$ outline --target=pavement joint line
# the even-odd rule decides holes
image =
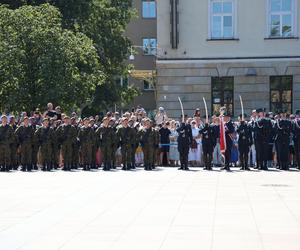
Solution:
[[[185,192],[177,209],[175,214],[172,219],[164,238],[163,239],[160,245],[159,249],[162,249],[163,245],[164,245],[166,240],[170,233],[172,226],[174,223],[175,219],[179,212],[187,195],[187,192],[192,186],[195,182],[195,181],[197,174],[195,174],[195,177],[194,175],[193,180],[188,187],[187,187]]]
[[[246,191],[247,198],[250,208],[251,212],[255,225],[257,233],[259,238],[260,244],[261,249],[264,250],[265,250],[265,248],[262,237],[261,233],[258,226],[254,211],[251,200],[249,194],[247,186],[245,181],[242,175],[240,175],[240,177],[242,181],[244,188],[245,193]]]
[[[220,178],[221,172],[218,172],[217,182],[215,195],[214,204],[213,218],[212,223],[211,236],[211,240],[210,249],[213,250],[214,244],[215,227],[216,215],[217,201],[219,189]]]

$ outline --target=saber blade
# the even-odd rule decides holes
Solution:
[[[242,121],[244,121],[244,110],[243,101],[241,95],[239,95],[240,103],[241,103],[242,117]]]
[[[203,97],[204,106],[205,106],[206,118],[206,122],[208,125],[208,113],[207,104],[205,98],[206,97]]]
[[[181,97],[178,97],[178,101],[179,101],[181,107],[182,117],[182,122],[184,122],[184,111],[182,102],[180,98]]]

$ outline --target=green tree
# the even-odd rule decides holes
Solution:
[[[57,7],[60,11],[62,15],[63,27],[71,30],[75,32],[81,32],[92,39],[98,55],[106,77],[104,85],[96,89],[95,93],[90,99],[94,101],[89,105],[94,105],[100,108],[105,108],[111,104],[116,102],[121,103],[127,103],[131,101],[138,92],[135,88],[133,92],[133,87],[125,88],[116,87],[114,82],[115,76],[126,76],[129,68],[125,61],[128,58],[131,44],[130,40],[124,35],[127,25],[134,16],[135,18],[135,12],[132,8],[132,0],[17,0],[18,4],[12,3],[15,1],[0,0],[0,3],[7,2],[11,2],[10,7],[15,8],[23,4],[32,5],[39,5],[44,3],[48,3]],[[103,103],[102,107],[99,107],[99,103]],[[103,90],[106,93],[98,93]],[[113,96],[116,98],[109,99]]]
[[[43,106],[50,101],[59,104],[68,110],[78,107],[89,98],[94,92],[97,86],[104,82],[105,77],[97,55],[97,51],[92,40],[82,33],[63,29],[61,23],[61,15],[58,9],[48,4],[45,4],[37,7],[27,6],[12,10],[0,5],[0,104],[2,108],[7,107],[14,111],[22,109],[29,110],[36,107]]]

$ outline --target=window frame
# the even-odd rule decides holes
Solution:
[[[234,82],[234,78],[233,76],[229,76],[227,77],[211,77],[211,114],[214,115],[214,104],[219,104],[214,102],[214,92],[215,92],[213,87],[216,82],[214,82],[214,79],[216,79],[220,82],[221,80],[222,84],[222,86],[220,90],[217,90],[221,92],[221,96],[220,105],[222,108],[226,104],[231,104],[232,106],[232,113],[229,115],[234,116],[235,111],[234,109],[235,105],[234,100],[234,89],[235,85]],[[225,103],[224,100],[224,96],[225,91],[230,91],[232,95],[232,103]],[[232,87],[230,90],[225,88],[224,83],[225,82],[222,82],[225,79],[231,79],[232,81]]]
[[[141,17],[144,19],[156,19],[157,17],[157,5],[156,0],[141,0]],[[153,13],[155,13],[154,17],[150,16],[144,16],[144,3],[152,3],[150,2],[154,3],[155,7],[155,12]]]
[[[153,37],[143,37],[142,40],[142,47],[143,55],[146,56],[156,56],[157,54],[157,38]],[[145,51],[146,46],[145,48],[144,46],[144,40],[152,41],[151,40],[151,39],[155,39],[156,42],[155,43],[156,46],[154,50],[154,53],[152,53],[146,54]],[[150,47],[150,49],[152,48],[154,47]]]
[[[267,0],[266,3],[266,20],[267,24],[266,37],[272,39],[289,39],[297,37],[298,31],[297,18],[298,20],[298,0],[292,0],[292,10],[290,11],[277,11],[272,12],[271,7],[272,0]],[[282,16],[287,14],[291,14],[292,23],[291,24],[291,35],[289,36],[283,36],[282,31]],[[272,24],[271,21],[271,16],[273,15],[279,15],[280,17],[280,35],[278,36],[272,36],[271,31]]]
[[[143,91],[147,92],[152,91],[154,91],[154,87],[153,84],[149,83],[151,82],[147,80],[143,80]],[[148,82],[149,86],[150,87],[146,89],[145,86],[145,82]]]
[[[237,8],[238,10],[238,5],[236,0],[208,0],[208,39],[206,40],[238,40],[238,31],[237,27],[238,13]],[[232,27],[233,33],[232,37],[224,37],[223,26],[221,27],[222,29],[222,36],[220,37],[213,37],[212,33],[213,29],[213,18],[214,16],[212,7],[214,2],[232,2]],[[222,14],[218,15],[222,17],[230,15],[227,15],[222,13]]]
[[[294,79],[293,75],[277,75],[275,76],[270,76],[269,79],[269,95],[270,101],[269,108],[271,112],[277,112],[277,111],[272,109],[272,104],[279,103],[281,104],[281,108],[279,109],[282,109],[282,104],[290,104],[291,106],[291,114],[293,111],[293,102],[294,100],[293,95],[293,91]],[[291,87],[289,88],[283,88],[285,87],[277,88],[272,88],[271,83],[272,85],[272,78],[277,78],[275,77],[279,77],[281,78],[286,77],[290,77],[291,79]],[[282,97],[283,91],[291,91],[291,101],[289,102],[282,102]],[[273,102],[272,99],[272,91],[279,91],[279,98],[280,98],[278,102]],[[282,79],[280,81],[280,85],[283,86]]]

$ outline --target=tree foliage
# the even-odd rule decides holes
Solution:
[[[66,109],[78,107],[90,97],[95,90],[97,85],[101,84],[104,80],[104,75],[99,62],[97,52],[92,40],[82,33],[63,29],[61,23],[61,15],[58,9],[48,4],[45,4],[37,7],[27,6],[12,10],[0,5],[0,104],[2,108],[7,107],[12,110],[18,110],[22,109],[29,110],[36,107],[45,106],[47,102],[51,101],[60,104]]]
[[[48,3],[58,8],[62,16],[62,25],[64,29],[70,30],[76,33],[80,32],[84,34],[92,40],[104,73],[106,77],[104,86],[98,87],[90,99],[93,100],[90,105],[99,106],[106,109],[108,105],[116,102],[121,103],[129,103],[137,93],[136,89],[131,87],[127,88],[120,88],[113,83],[116,76],[122,76],[126,75],[128,71],[128,67],[124,60],[128,58],[131,44],[130,41],[124,34],[127,25],[131,19],[136,15],[132,8],[132,0],[20,0],[14,1],[4,0],[0,0],[0,3],[6,3],[12,8],[18,8],[23,5],[39,5]]]

